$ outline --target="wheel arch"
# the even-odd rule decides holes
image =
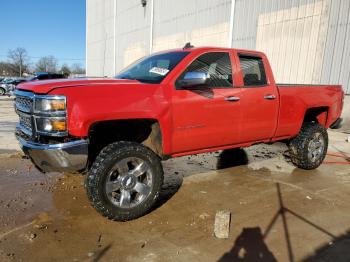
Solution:
[[[88,133],[89,143],[89,162],[92,163],[103,148],[109,144],[119,141],[125,141],[136,142],[144,145],[151,149],[155,154],[162,158],[164,157],[163,150],[163,139],[162,130],[159,122],[157,119],[149,118],[141,118],[139,119],[129,119],[109,120],[97,121],[90,125]]]
[[[307,109],[304,115],[303,123],[316,122],[325,127],[327,126],[328,118],[329,107],[325,106],[321,106],[319,107],[312,107]]]

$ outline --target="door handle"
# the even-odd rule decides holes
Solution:
[[[272,100],[276,99],[276,96],[274,95],[266,95],[265,94],[264,99],[268,100]]]
[[[232,97],[227,97],[226,96],[225,101],[231,102],[235,102],[240,100],[240,98],[239,97],[231,96]]]

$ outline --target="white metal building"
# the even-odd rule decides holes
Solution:
[[[276,81],[280,83],[323,83],[342,84],[346,92],[350,95],[350,0],[175,0],[87,0],[87,22],[86,61],[87,76],[113,76],[124,67],[141,57],[162,50],[183,47],[186,42],[190,42],[196,46],[217,46],[260,50],[267,54],[275,73]]]

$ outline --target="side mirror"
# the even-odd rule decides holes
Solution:
[[[182,80],[178,80],[178,87],[186,89],[196,88],[206,85],[207,80],[208,78],[208,74],[203,72],[187,72]]]

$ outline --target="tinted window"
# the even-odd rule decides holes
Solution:
[[[211,53],[207,53],[200,56],[194,61],[190,64],[183,74],[181,75],[179,79],[183,79],[186,73],[191,72],[202,72],[208,74],[207,87],[232,87],[233,83],[232,78],[232,68],[229,54],[224,52],[213,52]]]
[[[137,80],[141,82],[152,83],[160,83],[166,76],[189,52],[171,52],[149,56],[142,59],[133,64],[128,67],[115,77],[119,79],[126,79]]]
[[[44,74],[42,75],[38,75],[36,78],[36,79],[41,80],[45,80],[49,79],[49,75],[48,74]]]
[[[64,75],[62,74],[49,74],[49,79],[59,79],[64,78]]]
[[[242,70],[244,85],[247,86],[255,86],[266,85],[267,83],[266,74],[262,59],[260,57],[256,57],[243,55],[239,55],[240,65]]]

